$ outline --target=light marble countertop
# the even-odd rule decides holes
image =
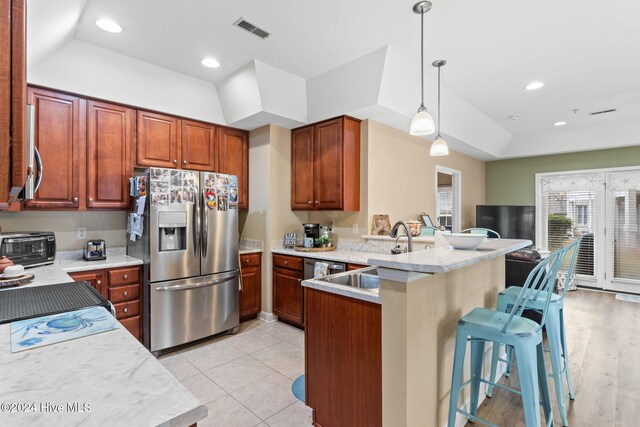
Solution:
[[[311,258],[339,262],[351,263],[369,265],[368,261],[372,256],[382,255],[377,253],[338,249],[334,251],[326,252],[302,252],[291,249],[273,249],[271,253],[307,258]]]
[[[475,250],[456,250],[448,246],[440,247],[396,255],[376,254],[371,256],[366,263],[371,265],[398,270],[428,273],[444,273],[496,257],[527,247],[533,243],[529,240],[509,239],[488,239]]]
[[[160,362],[121,325],[119,329],[65,342],[12,354],[10,342],[10,324],[0,324],[0,402],[17,403],[36,403],[37,412],[25,413],[13,413],[0,411],[0,426],[11,425],[50,426],[54,425],[77,426],[110,426],[123,425],[140,426],[187,427],[207,417],[207,410]],[[121,254],[109,255],[107,260],[91,262],[75,259],[69,254],[62,253],[53,265],[26,269],[35,274],[34,282],[24,286],[40,286],[73,281],[67,272],[99,269],[142,264],[141,260]],[[66,403],[90,403],[92,412],[70,413],[66,410]],[[43,412],[39,404],[63,405],[64,412]],[[16,288],[8,288],[0,291],[9,291]]]
[[[379,289],[373,289],[369,290],[334,284],[313,279],[311,279],[302,281],[302,286],[314,289],[335,294],[379,304],[383,304],[380,296]]]
[[[250,254],[255,253],[262,253],[263,251],[262,249],[248,248],[240,248],[239,251],[240,255]]]

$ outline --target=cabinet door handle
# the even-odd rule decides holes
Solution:
[[[92,204],[93,200],[92,196],[91,198],[90,196],[88,199],[89,204]]]
[[[97,280],[96,283],[97,285],[101,285],[101,280]]]
[[[124,291],[123,294],[123,296],[128,296],[128,292],[126,291]]]
[[[315,204],[318,204],[319,203],[317,199],[315,202]]]
[[[284,261],[284,265],[288,265],[288,261]]]
[[[79,200],[77,196],[73,198],[74,203],[75,202],[79,202],[77,201]]]
[[[308,204],[310,204],[311,206],[312,202],[311,199],[310,201],[309,199]]]
[[[183,165],[187,165],[187,161],[185,160],[183,160],[182,163]]]
[[[174,158],[173,163],[176,164],[178,163],[176,158],[175,160]]]
[[[127,313],[128,312],[128,308],[126,306],[123,310],[124,313]]]
[[[126,274],[125,274],[123,275],[123,279],[126,279],[124,280],[128,279],[128,275]]]

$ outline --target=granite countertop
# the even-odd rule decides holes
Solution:
[[[475,250],[456,250],[446,246],[396,255],[376,254],[369,257],[367,264],[398,270],[428,273],[443,273],[458,269],[485,260],[491,259],[527,247],[533,243],[529,240],[507,239],[488,239]]]
[[[25,404],[36,403],[35,412],[10,412],[0,411],[0,425],[57,426],[111,426],[120,425],[143,426],[172,426],[187,427],[207,417],[207,410],[167,369],[122,326],[118,329],[82,338],[12,354],[10,350],[10,324],[0,325],[0,386],[0,402]],[[90,404],[90,412],[72,412],[67,410],[67,403]],[[41,404],[62,405],[64,409],[60,412],[45,412]]]
[[[239,251],[240,255],[250,254],[255,253],[262,253],[263,251],[262,249],[250,248],[240,248]]]
[[[367,261],[374,256],[380,255],[383,256],[383,254],[368,252],[349,250],[336,249],[335,251],[323,252],[303,252],[290,249],[273,249],[271,253],[307,258],[311,258],[339,262],[351,263],[367,265],[372,265]]]
[[[54,265],[60,267],[66,272],[76,272],[105,269],[137,265],[143,265],[143,260],[126,255],[126,248],[123,247],[107,248],[107,259],[95,261],[86,261],[82,259],[82,250],[68,251],[62,251],[57,253]]]
[[[373,289],[369,290],[334,284],[313,279],[303,280],[302,285],[305,287],[348,297],[378,304],[383,304],[380,296],[379,289]]]

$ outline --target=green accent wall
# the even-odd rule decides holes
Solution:
[[[490,161],[485,163],[485,203],[489,205],[535,205],[535,173],[606,168],[633,166],[640,166],[640,145],[638,146],[563,154]]]

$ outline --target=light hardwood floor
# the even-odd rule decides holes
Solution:
[[[581,289],[567,295],[565,302],[565,320],[568,341],[570,368],[575,394],[575,401],[569,401],[568,414],[570,427],[628,427],[640,425],[640,304],[616,300],[615,294]],[[496,387],[493,398],[485,400],[479,409],[478,416],[501,427],[525,427],[524,418],[520,397]],[[551,378],[548,386],[552,391],[555,426],[562,426],[557,408]],[[503,378],[502,383],[518,388],[517,368],[509,378]],[[480,424],[467,423],[467,427]],[[547,370],[550,368],[547,354]]]

